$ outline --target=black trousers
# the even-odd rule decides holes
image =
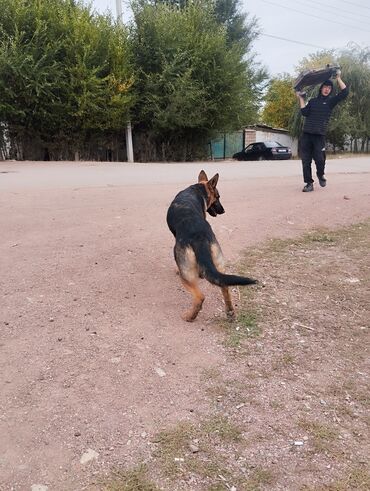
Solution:
[[[311,170],[312,158],[315,162],[316,168],[316,173],[318,177],[322,177],[325,172],[325,136],[317,134],[303,133],[300,142],[300,152],[302,161],[303,173],[303,181],[308,184],[315,182],[312,178],[312,168]]]

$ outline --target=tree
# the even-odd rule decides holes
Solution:
[[[70,156],[69,149],[83,150],[87,143],[106,134],[110,140],[117,131],[121,132],[134,98],[132,90],[133,76],[130,48],[126,29],[114,24],[109,16],[93,15],[90,8],[75,0],[50,0],[43,2],[36,0],[0,0],[0,8],[3,14],[0,20],[0,120],[10,136],[13,147],[19,158],[42,158],[44,151],[52,152],[54,158]]]
[[[134,24],[132,28],[133,50],[139,75],[135,87],[138,97],[133,113],[135,115],[136,133],[143,135],[140,145],[135,146],[142,148],[147,145],[147,156],[144,149],[138,159],[178,159],[185,160],[194,158],[204,151],[205,144],[213,133],[238,128],[249,122],[256,116],[259,100],[258,86],[261,76],[245,58],[242,46],[238,43],[229,45],[224,27],[215,19],[213,2],[202,2],[190,2],[182,8],[161,2],[156,5],[141,2],[134,6]]]
[[[262,120],[265,124],[280,128],[288,128],[291,120],[292,114],[296,108],[297,100],[292,89],[293,85],[293,80],[291,76],[287,74],[284,74],[279,77],[274,78],[270,81],[265,98],[265,105],[262,112],[261,117]]]
[[[346,82],[348,82],[350,89],[350,93],[348,99],[348,125],[346,129],[346,133],[354,144],[353,149],[355,152],[368,150],[370,133],[370,47],[362,48],[356,45],[352,44],[340,52],[339,60]],[[360,143],[360,148],[357,144]]]
[[[252,43],[257,38],[259,31],[257,21],[255,17],[248,19],[248,14],[240,11],[240,0],[215,0],[213,9],[217,22],[226,28],[227,41],[231,45],[238,43],[240,44],[245,54],[248,54]]]

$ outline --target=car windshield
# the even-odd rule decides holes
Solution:
[[[279,143],[275,141],[265,141],[264,143],[267,148],[280,147],[281,147],[283,146]]]

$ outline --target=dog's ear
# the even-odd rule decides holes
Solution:
[[[204,170],[201,170],[198,177],[198,183],[206,181],[205,182],[209,181],[208,180],[208,178]]]
[[[215,189],[217,185],[219,177],[219,173],[215,174],[215,176],[214,176],[208,181],[208,185],[213,189]]]

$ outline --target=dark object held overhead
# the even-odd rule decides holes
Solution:
[[[336,73],[340,70],[340,67],[336,65],[328,65],[322,69],[311,70],[307,70],[299,74],[297,78],[294,83],[294,90],[300,92],[304,87],[316,85],[321,84],[337,74]]]

